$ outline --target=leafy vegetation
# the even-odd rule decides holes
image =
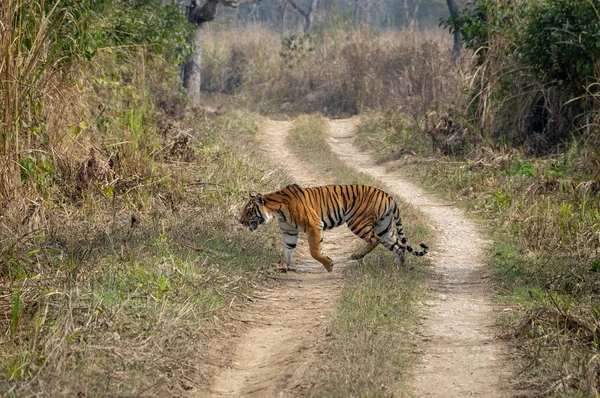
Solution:
[[[245,199],[249,184],[270,191],[284,183],[266,172],[266,168],[234,144],[237,139],[251,146],[258,118],[242,112],[213,115],[198,111],[187,112],[178,74],[178,63],[191,50],[186,40],[190,28],[177,7],[159,1],[29,2],[10,0],[0,5],[0,169],[0,327],[0,390],[10,396],[32,395],[105,396],[128,395],[183,395],[211,376],[202,346],[208,343],[213,319],[244,300],[245,295],[271,272],[269,264],[276,262],[274,234],[263,234],[262,245],[235,228],[237,204]]]
[[[596,86],[600,76],[597,66],[600,59],[600,17],[597,0],[550,0],[536,1],[522,0],[504,3],[490,0],[476,0],[462,10],[456,22],[447,19],[445,25],[461,33],[466,47],[475,52],[477,68],[471,81],[472,99],[467,110],[467,120],[487,138],[486,143],[497,148],[509,146],[524,146],[528,152],[539,155],[562,149],[573,135],[597,147],[597,134],[590,133],[590,127],[597,126],[598,100]]]

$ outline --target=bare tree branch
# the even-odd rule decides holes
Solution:
[[[311,4],[308,11],[303,10],[296,4],[295,0],[287,0],[290,5],[297,11],[302,15],[305,20],[304,33],[307,34],[311,31],[314,21],[314,16],[317,6],[318,0],[311,0]]]
[[[308,16],[308,14],[297,5],[294,0],[287,0],[289,4],[305,18],[309,17]]]

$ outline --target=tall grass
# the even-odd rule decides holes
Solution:
[[[135,394],[154,396],[183,395],[204,384],[215,369],[208,365],[216,360],[198,347],[209,342],[216,347],[225,343],[209,332],[220,328],[208,321],[243,302],[254,285],[271,273],[270,265],[277,261],[278,232],[272,229],[257,246],[256,238],[235,227],[238,205],[246,198],[248,185],[269,191],[284,184],[250,154],[244,153],[230,143],[236,137],[251,143],[256,127],[248,114],[228,114],[220,117],[171,127],[159,149],[166,157],[154,160],[154,168],[149,179],[138,184],[110,190],[99,185],[78,205],[64,203],[61,211],[47,212],[47,236],[31,241],[28,252],[3,253],[3,264],[8,264],[7,276],[0,286],[0,329],[7,338],[0,340],[0,390],[22,395],[36,394],[109,396]],[[190,141],[180,140],[183,133]]]
[[[398,111],[422,113],[430,107],[448,103],[460,89],[460,63],[454,64],[451,59],[451,37],[438,30],[415,31],[411,30],[378,32],[366,27],[353,28],[334,26],[322,28],[313,36],[292,35],[282,38],[277,34],[259,26],[240,29],[220,30],[216,28],[207,31],[204,44],[203,91],[210,93],[234,94],[239,100],[267,114],[298,114],[318,111],[331,116],[352,115],[371,109],[383,108]]]
[[[11,396],[49,395],[56,396],[187,395],[212,375],[209,354],[201,349],[203,343],[228,348],[209,331],[220,328],[207,321],[244,301],[244,296],[270,272],[269,264],[275,262],[275,234],[265,236],[260,245],[236,228],[237,206],[245,199],[249,185],[271,190],[284,184],[254,158],[231,143],[237,139],[251,144],[256,128],[255,117],[246,113],[231,113],[217,117],[196,110],[186,114],[185,98],[173,60],[160,52],[157,43],[140,42],[129,46],[93,46],[93,57],[81,52],[79,34],[87,32],[85,24],[93,17],[115,16],[89,13],[87,7],[101,2],[29,2],[9,0],[0,3],[0,284],[0,391]],[[142,19],[128,15],[125,36],[139,28],[134,22]],[[128,10],[128,2],[118,2],[127,10],[152,15],[154,2],[147,10]],[[120,21],[100,19],[101,30]],[[183,19],[177,11],[171,18]]]
[[[19,192],[21,168],[20,163],[23,150],[28,150],[32,154],[47,158],[51,155],[43,145],[47,133],[43,121],[44,104],[58,99],[59,91],[56,86],[61,84],[57,65],[59,61],[53,56],[58,45],[53,34],[65,16],[62,8],[57,5],[53,7],[46,13],[40,3],[36,2],[26,6],[22,0],[6,0],[0,8],[0,107],[2,111],[0,122],[0,169],[4,170],[0,178],[0,205],[6,212],[10,202],[23,197],[23,192]]]

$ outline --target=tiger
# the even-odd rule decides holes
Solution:
[[[417,251],[407,244],[407,240],[404,235],[398,207],[393,197],[380,189],[369,186],[356,184],[350,185],[329,185],[304,188],[295,183],[268,194],[249,194],[248,200],[242,209],[239,222],[253,232],[261,225],[277,219],[283,236],[284,255],[278,265],[279,270],[285,272],[291,264],[293,254],[295,250],[300,232],[307,233],[311,256],[322,264],[329,273],[333,270],[333,260],[321,253],[322,231],[346,224],[353,233],[368,243],[350,256],[353,259],[361,259],[374,249],[380,243],[395,254],[398,264],[404,264],[406,251],[416,256],[422,256],[428,253],[429,247],[423,243],[419,244],[423,250]]]

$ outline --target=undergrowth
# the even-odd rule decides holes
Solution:
[[[423,295],[422,283],[428,272],[423,266],[427,260],[411,258],[407,261],[417,263],[414,269],[398,266],[393,255],[381,245],[359,262],[353,263],[347,269],[346,282],[338,309],[333,321],[327,329],[323,352],[319,357],[318,364],[308,377],[313,386],[306,395],[328,397],[367,396],[392,397],[400,391],[411,363],[410,332],[415,329],[417,320],[415,301]],[[301,158],[330,175],[338,185],[358,183],[384,188],[367,174],[358,172],[347,166],[333,154],[326,141],[327,130],[326,120],[319,115],[299,117],[289,135],[288,142]],[[411,241],[425,241],[428,233],[416,211],[405,203],[398,201],[406,230]]]
[[[501,152],[487,151],[464,158],[439,156],[439,150],[417,151],[419,158],[410,153],[412,148],[428,147],[433,143],[423,130],[390,129],[392,121],[383,122],[381,114],[363,117],[358,130],[358,143],[364,149],[371,151],[383,161],[390,158],[390,152],[399,160],[388,165],[393,168],[401,168],[404,173],[426,183],[430,189],[441,192],[465,206],[475,215],[491,225],[491,232],[495,242],[489,261],[498,282],[498,299],[513,309],[503,319],[509,338],[513,339],[523,359],[519,379],[525,389],[539,394],[562,396],[595,396],[600,386],[597,337],[600,320],[598,304],[600,293],[598,257],[600,224],[600,200],[598,184],[594,175],[584,173],[597,158],[587,147],[574,140],[563,154],[544,157],[530,157],[516,150]],[[434,152],[438,157],[430,157]]]
[[[0,6],[0,190],[0,391],[7,396],[181,396],[194,394],[214,370],[206,365],[220,360],[207,357],[218,318],[227,310],[243,303],[245,295],[270,272],[269,265],[277,260],[273,247],[277,234],[263,234],[260,246],[237,226],[238,208],[247,195],[247,185],[271,190],[283,184],[246,151],[254,139],[257,118],[247,113],[235,112],[217,116],[198,111],[186,111],[185,95],[179,81],[178,66],[192,49],[186,38],[193,29],[177,5],[155,0],[140,2],[104,1],[34,1],[6,0]]]
[[[300,114],[318,112],[331,116],[352,115],[367,110],[380,108],[422,113],[431,106],[447,102],[456,96],[460,87],[462,63],[452,63],[450,38],[438,30],[414,31],[381,31],[365,26],[352,28],[334,25],[324,27],[311,35],[290,34],[282,38],[278,33],[260,27],[230,28],[224,30],[214,26],[207,30],[204,47],[205,58],[202,71],[203,90],[209,93],[231,95],[238,102],[265,114]]]
[[[257,128],[252,116],[244,113],[231,113],[216,118],[193,114],[193,121],[169,121],[160,134],[152,133],[156,155],[144,179],[131,182],[121,188],[116,181],[105,185],[95,174],[80,198],[60,203],[60,211],[46,205],[41,228],[25,241],[10,235],[3,236],[2,272],[5,276],[0,286],[0,323],[3,333],[0,343],[0,389],[15,395],[35,394],[108,396],[138,394],[148,396],[185,395],[194,391],[212,371],[201,364],[210,362],[200,348],[210,342],[211,319],[243,301],[246,294],[270,272],[270,265],[278,260],[274,250],[278,238],[276,233],[263,235],[260,245],[237,227],[237,206],[247,197],[246,187],[251,185],[271,190],[281,185],[253,158],[231,143],[235,139],[250,143]],[[89,174],[103,169],[110,160],[99,154],[87,161]],[[135,160],[134,154],[121,153],[119,158],[122,162]],[[103,143],[110,148],[111,140]]]

